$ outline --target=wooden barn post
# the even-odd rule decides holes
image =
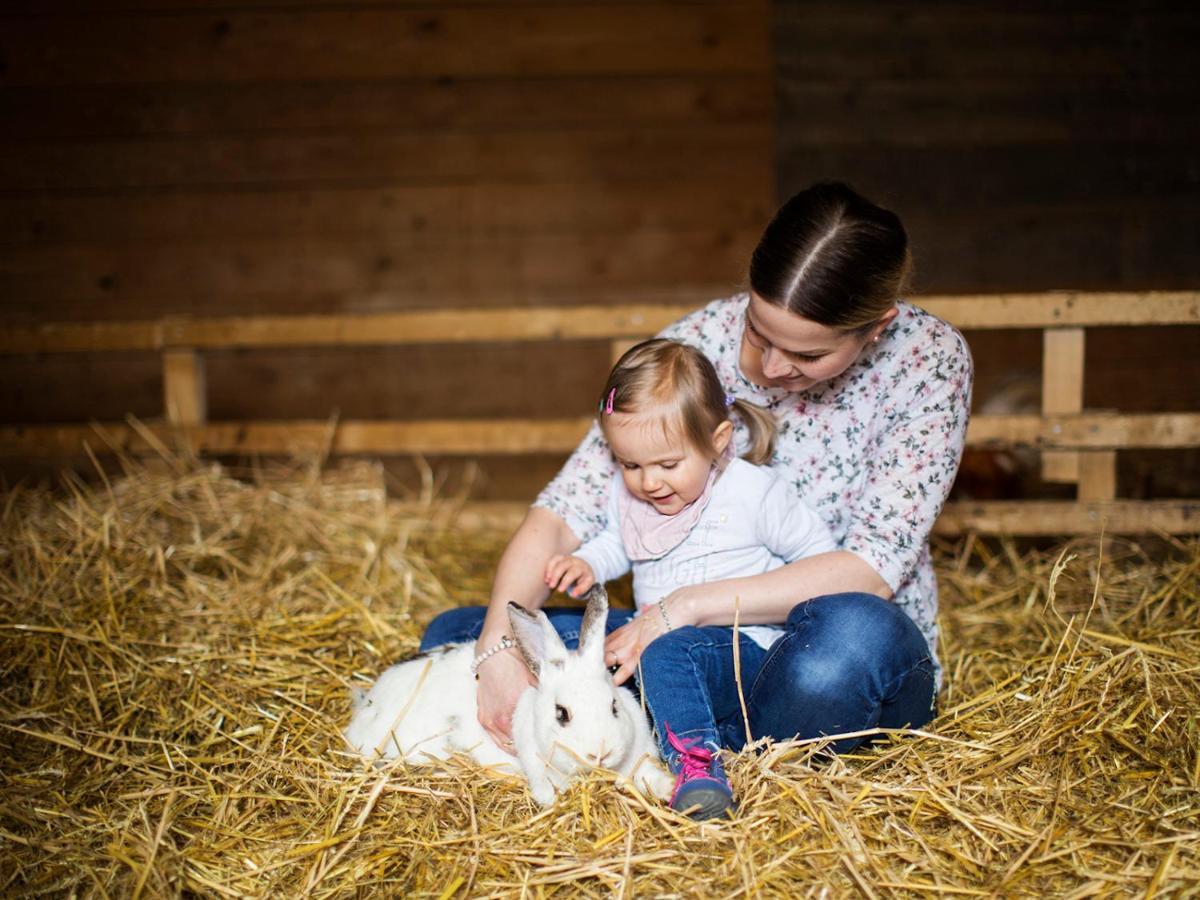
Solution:
[[[195,426],[206,424],[207,418],[206,382],[204,360],[193,348],[165,350],[163,354],[163,376],[164,408],[167,421],[172,425]]]

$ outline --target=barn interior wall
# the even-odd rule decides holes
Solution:
[[[382,312],[408,309],[703,300],[733,292],[774,197],[771,72],[767,5],[749,0],[614,3],[559,1],[316,4],[305,0],[250,0],[232,7],[199,0],[8,4],[0,29],[5,68],[0,75],[0,284],[0,317],[11,323],[225,315]],[[608,367],[608,347],[575,347],[566,359],[545,345],[213,353],[207,358],[212,417],[430,417],[583,414]],[[152,354],[12,356],[0,360],[0,418],[10,422],[49,422],[159,415],[162,375]]]
[[[303,0],[250,0],[236,5],[197,0],[17,0],[0,13],[0,322],[19,323],[245,314],[346,313],[429,308],[710,299],[740,287],[748,252],[776,201],[817,178],[844,178],[901,213],[914,239],[919,292],[1195,287],[1193,258],[1200,241],[1196,40],[1200,14],[1167,2],[922,4],[722,0],[620,3],[603,0],[491,0],[326,4]],[[599,343],[556,355],[552,345],[222,353],[209,356],[210,411],[214,418],[571,415],[585,413],[609,359]],[[0,421],[33,423],[159,415],[162,372],[152,353],[0,357]],[[1095,335],[1089,341],[1088,403],[1137,410],[1200,409],[1200,333],[1181,328]],[[1037,374],[1037,348],[1013,354],[1014,342],[974,334],[982,397],[1016,369]],[[481,486],[485,496],[524,496],[557,465],[557,459],[490,461]],[[1173,378],[1150,377],[1168,358]]]

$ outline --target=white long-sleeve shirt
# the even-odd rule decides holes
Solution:
[[[630,561],[620,535],[619,494],[627,490],[619,473],[614,478],[609,492],[606,527],[574,554],[589,563],[599,583],[620,577],[632,567],[634,599],[639,611],[681,587],[766,573],[797,559],[837,549],[833,537],[822,519],[795,495],[773,471],[734,458],[714,484],[710,498],[696,524],[678,546],[656,559]],[[783,632],[770,626],[751,626],[740,630],[766,648]]]

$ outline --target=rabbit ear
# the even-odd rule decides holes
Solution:
[[[581,656],[594,660],[598,663],[602,661],[607,619],[608,604],[607,593],[603,585],[597,583],[585,594],[586,606],[581,624],[579,645]]]
[[[533,613],[511,601],[508,605],[508,613],[516,645],[531,673],[540,679],[545,664],[562,666],[566,658],[566,648],[558,634],[543,611]]]

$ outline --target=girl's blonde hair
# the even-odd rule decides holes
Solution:
[[[664,429],[683,438],[695,448],[714,457],[718,454],[712,440],[714,431],[728,418],[731,409],[738,414],[749,431],[752,446],[742,456],[753,464],[766,464],[773,455],[776,426],[773,415],[757,405],[727,397],[711,362],[695,348],[668,339],[651,339],[635,345],[623,354],[610,373],[599,402],[599,420],[603,429],[607,414],[644,412],[659,408]]]

